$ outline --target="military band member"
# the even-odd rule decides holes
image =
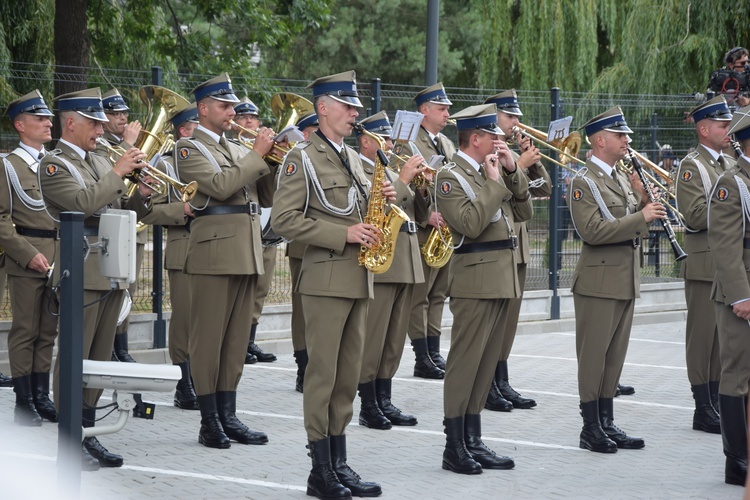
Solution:
[[[361,368],[368,302],[373,296],[373,275],[357,262],[361,245],[370,247],[380,236],[377,227],[362,222],[367,210],[367,180],[357,154],[344,144],[344,137],[351,135],[361,103],[358,97],[354,70],[338,74],[320,78],[311,83],[319,125],[318,131],[306,142],[296,146],[286,157],[282,166],[272,214],[272,227],[277,234],[305,245],[297,291],[301,294],[305,323],[306,346],[309,358],[305,379],[303,402],[304,420],[313,465],[307,484],[307,494],[322,498],[347,498],[351,495],[374,496],[381,494],[380,484],[363,481],[347,464],[345,429],[353,415],[353,401]],[[395,189],[389,185],[382,190],[386,198],[395,199]]]
[[[588,121],[584,127],[592,147],[593,154],[579,174],[570,182],[568,202],[574,225],[584,243],[574,274],[572,288],[576,318],[576,347],[578,362],[578,383],[583,422],[579,445],[594,452],[613,453],[619,449],[639,449],[645,446],[643,438],[629,436],[614,424],[613,401],[626,355],[632,322],[635,299],[640,295],[640,239],[648,235],[648,224],[656,218],[664,218],[667,212],[661,204],[648,202],[642,186],[634,176],[629,180],[615,168],[616,163],[627,155],[630,132],[620,107],[616,106]]]
[[[16,398],[14,422],[28,426],[40,426],[43,418],[56,423],[57,417],[54,405],[49,398],[49,377],[54,343],[57,335],[57,320],[51,313],[52,292],[47,286],[47,273],[55,259],[55,241],[57,234],[54,222],[44,214],[44,204],[39,187],[37,172],[40,160],[47,154],[43,144],[51,140],[52,114],[39,91],[35,90],[8,104],[7,114],[20,139],[19,146],[3,159],[4,168],[0,169],[0,245],[5,250],[2,255],[3,265],[8,274],[8,286],[13,317],[8,337],[8,353]]]
[[[305,244],[292,240],[286,244],[286,253],[289,263],[292,294],[291,332],[294,358],[297,365],[297,371],[295,385],[295,390],[302,393],[304,385],[304,376],[308,360],[308,356],[305,341],[305,321],[302,306],[301,295],[297,290],[297,285],[301,271],[302,259],[304,254]],[[305,141],[309,141],[312,134],[316,132],[319,126],[317,114],[313,112],[300,118],[295,124],[305,137]]]
[[[747,473],[747,428],[746,401],[750,379],[750,284],[750,229],[750,105],[735,112],[728,131],[739,142],[742,153],[735,166],[728,170],[716,180],[708,207],[708,241],[716,268],[716,276],[711,292],[717,318],[722,370],[718,397],[721,417],[721,429],[725,462],[725,480],[727,484],[744,485]]]
[[[414,286],[412,298],[412,308],[408,332],[415,354],[414,376],[432,379],[440,379],[444,378],[445,362],[440,353],[440,339],[443,309],[448,287],[448,265],[436,269],[429,266],[423,261],[423,270],[425,281]],[[420,155],[428,161],[435,155],[444,156],[443,165],[451,161],[456,151],[452,141],[439,132],[446,126],[452,103],[448,98],[441,82],[421,90],[414,98],[418,111],[424,115],[415,145],[419,151]],[[418,239],[421,246],[426,242],[432,229],[445,224],[439,212],[433,211],[426,222],[419,224],[418,231]]]
[[[682,263],[680,276],[685,279],[685,294],[687,305],[686,344],[686,356],[687,372],[695,403],[692,429],[717,434],[721,432],[719,415],[717,411],[719,382],[721,370],[719,344],[715,313],[710,295],[715,273],[714,261],[710,255],[707,234],[707,210],[710,193],[719,175],[735,164],[734,160],[720,152],[730,144],[726,134],[732,117],[724,98],[720,95],[695,108],[691,112],[699,142],[696,150],[685,157],[679,166],[675,186],[677,206],[684,218],[685,232],[684,238],[685,252],[689,255]]]
[[[439,172],[435,185],[438,206],[453,234],[455,248],[450,267],[449,287],[450,307],[454,317],[444,385],[444,420],[446,443],[442,463],[443,469],[463,474],[479,474],[484,469],[510,469],[515,466],[512,458],[495,454],[481,439],[481,416],[493,378],[502,345],[510,298],[520,298],[520,290],[517,275],[516,237],[513,222],[531,219],[532,211],[527,179],[518,168],[502,138],[503,132],[497,125],[497,112],[494,103],[468,107],[453,115],[458,131],[459,149],[447,171]]]
[[[403,351],[410,310],[411,296],[414,283],[424,281],[415,220],[427,219],[429,207],[429,194],[425,186],[416,193],[410,184],[415,176],[424,172],[422,156],[414,155],[401,168],[398,174],[386,168],[385,173],[396,188],[397,205],[408,215],[410,220],[403,223],[398,235],[392,263],[388,271],[374,276],[374,299],[368,307],[363,359],[358,388],[361,404],[359,423],[369,428],[390,429],[392,425],[412,426],[417,424],[417,418],[404,413],[392,403],[392,380],[398,368]],[[368,179],[372,182],[379,145],[377,141],[357,130],[360,160]],[[390,136],[392,131],[386,112],[382,111],[359,122],[365,129],[381,138],[387,150],[394,149]]]
[[[141,184],[132,198],[126,199],[127,187],[122,179],[140,166],[145,154],[135,148],[130,148],[115,162],[93,153],[96,147],[96,140],[103,132],[102,123],[106,122],[99,88],[93,88],[61,95],[56,98],[62,132],[56,149],[42,159],[39,168],[40,185],[49,216],[58,225],[61,211],[79,211],[84,213],[84,234],[92,245],[97,241],[99,217],[107,208],[122,208],[132,210],[141,218],[150,211],[150,190]],[[99,250],[93,249],[84,265],[83,358],[100,361],[111,360],[116,325],[126,288],[125,284],[112,285],[110,279],[101,275],[99,268]],[[96,437],[86,437],[83,442],[83,468],[93,470],[101,467],[120,467],[124,458],[110,452],[100,444]],[[83,427],[94,427],[96,416],[96,406],[102,391],[94,389],[83,389]],[[56,364],[54,382],[56,399],[58,394],[59,364]],[[56,407],[68,403],[55,399]]]
[[[268,294],[276,265],[277,244],[267,244],[263,241],[263,265],[265,272],[258,276],[252,319],[251,332],[245,360],[246,365],[258,362],[273,362],[278,358],[272,353],[266,353],[255,343],[256,331],[265,300]],[[238,125],[250,130],[257,130],[261,125],[258,115],[259,109],[249,98],[245,97],[234,107],[236,114],[234,120]],[[272,200],[260,200],[261,210],[270,210]],[[277,169],[275,166],[270,174],[275,177]]]
[[[236,417],[236,392],[242,373],[249,335],[257,276],[263,273],[258,193],[271,178],[269,167],[263,159],[272,147],[272,132],[264,127],[259,131],[252,151],[227,140],[224,133],[231,130],[230,122],[235,116],[234,105],[240,100],[235,96],[228,74],[222,74],[198,85],[192,92],[197,104],[199,124],[193,132],[193,137],[180,139],[175,146],[177,171],[182,182],[197,181],[199,190],[190,203],[196,218],[192,221],[184,270],[189,276],[191,299],[190,315],[189,354],[194,385],[201,413],[201,424],[198,441],[205,446],[224,449],[230,447],[230,439],[243,444],[265,444],[268,440],[265,433],[251,430]]]
[[[505,330],[502,347],[485,408],[496,411],[510,411],[514,408],[525,409],[533,408],[537,405],[535,400],[522,396],[509,385],[508,360],[516,334],[525,285],[527,264],[531,261],[530,242],[526,221],[516,221],[514,231],[518,238],[517,259],[518,279],[522,297],[509,299],[508,319]],[[529,137],[514,133],[513,128],[518,126],[522,113],[519,106],[515,89],[511,89],[486,99],[485,104],[495,103],[497,110],[498,127],[503,131],[506,143],[515,139],[522,154],[510,151],[515,162],[530,182],[529,191],[533,197],[550,197],[552,183],[549,175],[540,161],[540,153]]]

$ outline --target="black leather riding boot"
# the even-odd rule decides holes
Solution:
[[[306,349],[302,350],[294,351],[294,355],[295,361],[297,365],[297,373],[296,377],[295,390],[298,392],[303,393],[304,385],[304,378],[306,369],[308,362],[308,354]]]
[[[602,428],[599,415],[599,407],[598,409],[599,400],[592,401],[580,404],[581,412],[584,424],[580,436],[579,446],[583,449],[587,449],[594,452],[605,453],[615,453],[617,450],[617,444],[609,438]]]
[[[426,338],[428,350],[430,357],[435,365],[440,369],[445,370],[446,366],[445,365],[446,361],[442,356],[440,350],[440,335],[430,336]]]
[[[176,364],[178,365],[181,371],[181,378],[177,384],[174,396],[174,406],[182,409],[193,410],[198,410],[199,408],[196,394],[195,393],[191,378],[189,361]]]
[[[314,496],[320,499],[351,499],[351,491],[342,485],[332,465],[331,460],[330,439],[326,438],[316,441],[310,441],[307,446],[312,462],[312,468],[307,481],[307,487],[306,494],[309,496]]]
[[[446,439],[446,444],[443,455],[441,468],[462,474],[480,474],[482,471],[482,467],[472,456],[467,449],[464,439],[464,417],[456,417],[451,419],[445,418],[443,422],[445,427]]]
[[[716,411],[711,402],[711,397],[709,384],[703,384],[699,385],[692,385],[691,388],[695,402],[695,407],[692,429],[715,434],[721,434],[721,426],[719,414]]]
[[[54,404],[49,397],[49,373],[32,373],[31,376],[34,403],[38,413],[43,419],[47,419],[51,422],[57,422],[57,414]]]
[[[83,445],[90,455],[99,462],[100,467],[121,467],[124,461],[122,456],[109,452],[98,440],[94,435],[83,439]],[[82,427],[87,428],[94,427],[96,419],[96,410],[93,408],[82,408]]]
[[[42,420],[34,404],[33,396],[31,386],[31,374],[19,377],[13,377],[12,382],[14,387],[14,391],[16,395],[14,413],[14,422],[20,425],[33,427],[42,425]]]
[[[498,456],[495,452],[488,448],[481,438],[481,417],[479,414],[471,415],[468,414],[464,416],[464,439],[466,447],[472,458],[481,465],[482,469],[510,469],[514,468],[514,461],[511,457],[505,456]]]
[[[373,379],[372,381],[358,385],[358,390],[361,402],[361,407],[359,417],[359,424],[372,429],[387,430],[392,427],[391,421],[385,417],[378,404],[376,397],[376,383]]]
[[[236,417],[236,392],[232,391],[220,391],[216,393],[219,418],[225,433],[228,437],[242,444],[249,444],[260,445],[268,442],[268,438],[265,433],[251,430]]]
[[[488,397],[485,403],[485,409],[493,411],[510,412],[513,408],[513,404],[505,399],[500,392],[494,380],[493,380],[490,387]]]
[[[199,443],[207,447],[222,449],[229,448],[231,445],[229,437],[225,434],[218,412],[216,394],[212,393],[207,395],[197,396],[197,399],[201,415],[201,425],[198,439]]]
[[[273,362],[277,360],[277,357],[272,353],[267,353],[262,350],[255,342],[256,336],[256,332],[258,324],[257,323],[252,325],[251,329],[251,333],[248,346],[248,353],[254,355],[259,362]]]
[[[362,481],[360,476],[347,464],[346,439],[345,435],[330,436],[330,440],[331,460],[333,468],[342,485],[350,490],[352,496],[365,497],[375,497],[382,494],[382,490],[380,484],[373,482],[368,482]]]
[[[719,400],[718,396],[719,390],[720,381],[709,381],[709,391],[711,403],[718,415],[720,415]]]
[[[495,382],[499,391],[503,398],[511,403],[514,408],[523,409],[529,409],[537,406],[536,401],[530,398],[526,398],[522,396],[510,386],[509,381],[507,361],[499,361],[496,368],[495,377]]]
[[[391,401],[392,389],[392,379],[376,379],[377,404],[385,417],[394,425],[403,426],[412,426],[417,425],[417,419],[415,416],[403,413],[400,409],[394,406]]]
[[[723,443],[723,450],[726,458],[725,463],[725,483],[735,485],[744,486],[747,473],[747,435],[745,398],[729,396],[718,394],[719,404],[721,408],[721,427]]]
[[[125,332],[115,335],[114,344],[114,348],[113,352],[115,357],[117,361],[134,363],[137,361],[131,357],[128,351],[128,334],[126,330]]]
[[[412,340],[412,346],[415,353],[415,365],[413,375],[417,377],[429,379],[443,379],[445,375],[445,371],[437,366],[435,364],[428,351],[427,338],[420,338],[418,339]]]
[[[645,443],[643,439],[639,437],[628,436],[625,432],[620,429],[614,424],[613,407],[613,398],[599,398],[599,408],[600,422],[603,430],[609,439],[615,442],[618,448],[623,449],[640,449],[644,447]]]

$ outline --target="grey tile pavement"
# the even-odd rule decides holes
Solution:
[[[524,394],[538,400],[538,408],[504,413],[482,412],[484,441],[498,453],[512,455],[517,463],[513,471],[485,471],[479,476],[462,476],[442,470],[442,382],[414,378],[412,349],[405,349],[402,364],[393,385],[394,404],[419,417],[419,426],[385,431],[372,430],[357,426],[358,400],[352,425],[348,428],[349,462],[364,478],[382,483],[384,499],[407,498],[457,499],[462,498],[655,498],[740,499],[743,489],[723,484],[723,457],[720,437],[691,430],[692,400],[684,363],[684,321],[645,324],[642,319],[633,329],[622,382],[636,386],[636,395],[615,399],[616,423],[628,432],[646,438],[645,450],[622,450],[612,455],[596,454],[578,449],[580,426],[576,379],[575,342],[570,323],[561,323],[563,330],[518,335],[509,363],[512,385]],[[199,412],[179,410],[171,405],[171,393],[146,393],[143,398],[158,404],[154,421],[130,420],[124,431],[99,438],[104,445],[125,457],[125,467],[82,474],[82,498],[292,498],[303,499],[309,465],[302,422],[302,396],[294,391],[295,364],[291,355],[282,355],[277,363],[247,366],[238,392],[239,417],[252,428],[268,432],[270,441],[265,447],[234,444],[228,450],[211,450],[198,445]],[[0,490],[3,498],[39,498],[44,490],[55,491],[57,426],[46,422],[41,428],[27,429],[13,424],[13,392],[0,388]]]

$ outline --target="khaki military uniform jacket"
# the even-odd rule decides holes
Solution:
[[[714,250],[716,274],[711,293],[711,299],[729,306],[738,301],[750,299],[750,249],[744,248],[744,241],[750,238],[750,222],[744,214],[738,181],[743,183],[750,190],[750,164],[745,157],[741,157],[735,166],[719,177],[711,196],[708,209],[708,244]]]
[[[430,137],[428,132],[424,128],[420,127],[415,144],[420,154],[425,160],[428,163],[433,155],[444,155],[443,165],[453,161],[453,157],[456,153],[456,149],[451,140],[441,133],[436,136],[443,152],[440,152]],[[427,218],[423,221],[419,221],[418,225],[421,230],[418,233],[419,243],[424,244],[429,236],[432,226],[427,225]]]
[[[299,144],[288,153],[281,168],[278,189],[273,199],[272,226],[277,234],[307,246],[304,252],[302,267],[297,290],[301,294],[359,299],[372,297],[373,274],[358,264],[359,245],[346,242],[348,226],[362,222],[368,208],[355,185],[356,199],[354,210],[346,215],[335,213],[326,207],[316,191],[314,184],[319,187],[329,204],[340,209],[348,206],[348,198],[353,182],[352,175],[365,190],[367,180],[357,153],[346,145],[343,151],[351,168],[351,175],[344,167],[335,150],[317,134],[312,134],[309,141]],[[308,157],[317,180],[313,180],[303,164],[303,151]]]
[[[523,171],[529,181],[540,179],[546,180],[540,187],[529,187],[529,192],[532,197],[546,197],[550,196],[552,191],[551,187],[552,181],[545,167],[539,161]],[[530,262],[530,241],[526,222],[515,222],[515,232],[518,237],[518,264],[524,264]],[[510,150],[516,164],[520,155],[514,151]]]
[[[150,212],[150,204],[146,205],[145,201],[137,192],[130,200],[126,196],[127,188],[123,180],[115,173],[109,160],[93,153],[87,153],[87,160],[80,158],[76,152],[64,143],[60,142],[57,149],[43,158],[40,164],[39,176],[43,194],[49,214],[59,226],[60,211],[78,211],[84,214],[84,226],[99,227],[99,214],[108,208],[134,210],[140,219]],[[104,291],[111,289],[110,280],[101,275],[99,269],[99,249],[92,249],[90,254],[84,265],[84,289]],[[70,163],[80,174],[85,185],[81,187],[62,159]],[[98,242],[98,237],[88,236],[89,243]],[[127,283],[120,283],[119,289],[128,289]],[[55,267],[55,273],[59,272],[59,268]]]
[[[196,128],[193,138],[179,140],[175,146],[177,171],[182,182],[197,181],[199,190],[191,202],[195,214],[208,207],[237,206],[259,202],[258,186],[261,179],[270,175],[269,167],[259,155],[230,141],[226,141],[226,149],[203,131]],[[189,274],[236,275],[263,274],[260,216],[243,213],[198,216],[191,224],[189,244],[183,271]],[[195,143],[201,144],[219,168],[214,168]]]
[[[684,218],[684,222],[687,227],[684,239],[684,249],[688,256],[682,263],[680,277],[694,280],[707,281],[713,281],[715,272],[714,262],[709,251],[707,232],[707,213],[708,205],[705,186],[700,173],[698,162],[704,167],[712,186],[721,173],[735,164],[735,160],[723,154],[725,165],[723,169],[703,145],[698,145],[696,150],[685,157],[680,164],[675,184],[677,205]],[[709,186],[708,192],[712,191]]]
[[[143,223],[161,225],[166,228],[166,234],[165,263],[164,267],[169,270],[178,270],[182,271],[187,253],[190,233],[186,225],[187,219],[184,209],[184,203],[178,199],[171,187],[165,194],[153,197],[153,205],[152,214],[144,218]],[[172,163],[174,159],[170,156],[163,156],[156,168],[170,176],[176,175]]]
[[[648,226],[642,214],[638,213],[641,195],[632,191],[629,181],[623,174],[617,173],[617,182],[592,161],[588,161],[582,173],[572,179],[568,192],[568,203],[574,225],[584,242],[573,278],[572,291],[581,295],[622,300],[639,297],[640,279],[640,249],[633,246],[632,239],[648,236]],[[604,203],[615,220],[607,220],[602,213],[584,176],[595,184]]]
[[[0,244],[5,251],[1,258],[6,271],[9,275],[42,278],[45,274],[27,268],[28,263],[40,251],[51,265],[55,261],[56,253],[55,239],[23,236],[16,232],[15,226],[43,230],[56,230],[55,223],[46,214],[44,208],[34,209],[27,207],[21,200],[11,182],[5,167],[0,169]],[[19,146],[16,150],[7,155],[5,159],[9,162],[15,172],[22,190],[33,200],[42,200],[37,171],[40,162]]]
[[[399,232],[393,259],[391,266],[388,271],[374,276],[374,282],[379,283],[405,283],[409,284],[425,282],[421,261],[421,257],[418,239],[416,233]],[[386,175],[396,189],[396,201],[392,203],[402,209],[409,217],[411,221],[424,220],[428,215],[429,200],[425,200],[422,196],[413,192],[410,186],[404,184],[392,170],[386,169]],[[375,166],[362,159],[362,165],[367,178],[371,181]]]
[[[488,180],[461,156],[454,156],[454,163],[440,173],[436,185],[439,210],[453,233],[454,245],[461,243],[465,245],[509,239],[515,222],[529,220],[533,214],[526,176],[517,168],[512,174],[501,173],[500,182]],[[517,277],[517,257],[514,249],[500,249],[466,254],[454,253],[450,263],[449,278],[449,297],[480,299],[516,298],[522,297]],[[461,176],[477,196],[473,200],[455,176]],[[501,208],[504,216],[492,223],[493,218]]]

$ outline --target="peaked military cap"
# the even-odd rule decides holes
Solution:
[[[313,126],[314,127],[318,127],[319,125],[317,114],[313,112],[301,117],[297,122],[296,125],[300,131],[304,130],[305,128]]]
[[[10,118],[12,120],[19,115],[23,113],[39,116],[53,116],[53,114],[48,108],[39,90],[34,90],[15,100],[10,103],[7,108],[6,113]]]
[[[60,112],[69,111],[76,111],[78,114],[96,121],[108,122],[109,120],[104,113],[100,89],[97,87],[64,94],[56,97],[57,108]]]
[[[194,95],[196,102],[209,97],[220,101],[236,103],[241,102],[234,93],[230,78],[228,73],[223,73],[198,85],[190,93]]]
[[[628,126],[626,122],[620,106],[615,106],[609,110],[592,118],[583,125],[586,135],[590,136],[602,130],[612,132],[630,134],[634,132]]]
[[[243,97],[240,102],[240,103],[234,106],[235,113],[238,115],[259,115],[259,108],[247,97]]]
[[[364,119],[359,123],[368,131],[382,137],[390,137],[392,133],[392,130],[387,113],[385,111],[381,111]],[[355,134],[357,138],[363,134],[359,130],[355,129]]]
[[[126,104],[123,98],[119,92],[116,88],[113,88],[103,94],[102,95],[102,102],[105,112],[112,112],[129,111],[129,108]]]
[[[485,104],[489,104],[494,103],[499,111],[512,115],[523,116],[523,114],[520,110],[515,89],[511,89],[490,97],[485,100]]]
[[[750,106],[746,106],[736,111],[733,116],[727,135],[731,134],[735,135],[736,140],[743,141],[750,138]]]
[[[198,118],[197,103],[192,103],[187,106],[177,111],[170,119],[173,126],[176,129],[182,125],[187,122],[191,122],[198,123]]]
[[[696,123],[704,119],[709,119],[717,121],[728,121],[732,120],[732,114],[727,105],[725,97],[722,94],[709,100],[690,111],[690,115],[692,116],[694,123]]]
[[[496,135],[505,135],[503,131],[497,126],[497,110],[495,104],[482,104],[468,107],[454,114],[450,118],[456,120],[456,126],[459,132],[465,130],[478,129]]]
[[[417,106],[418,107],[427,102],[438,104],[447,105],[449,106],[453,104],[448,98],[442,82],[437,83],[428,87],[417,93],[414,99]]]
[[[312,88],[314,98],[324,95],[326,95],[340,102],[358,107],[363,107],[359,99],[356,84],[356,75],[355,71],[351,70],[339,74],[322,77],[317,79],[307,86],[307,88]]]

